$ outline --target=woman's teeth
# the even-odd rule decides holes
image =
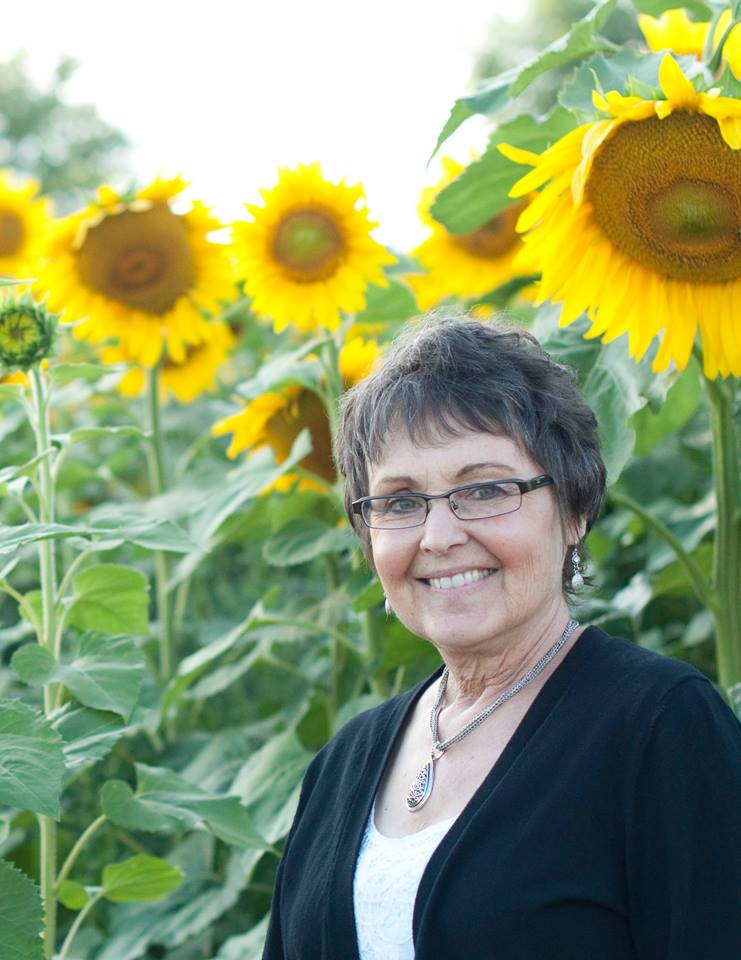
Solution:
[[[429,582],[432,587],[443,590],[470,584],[487,577],[496,571],[492,569],[478,569],[456,574],[450,577],[429,578]]]

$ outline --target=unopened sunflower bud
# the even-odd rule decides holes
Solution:
[[[43,305],[37,304],[29,295],[25,294],[18,299],[8,298],[0,301],[0,367],[26,371],[35,364],[53,353],[57,325],[57,316],[49,313]]]

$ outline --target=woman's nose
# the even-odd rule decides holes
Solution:
[[[437,553],[443,552],[453,546],[465,542],[468,537],[464,522],[454,514],[448,500],[443,498],[429,501],[429,508],[419,548]]]

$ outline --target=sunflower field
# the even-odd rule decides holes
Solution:
[[[0,904],[0,960],[249,960],[260,956],[277,863],[310,758],[348,719],[427,676],[438,665],[436,652],[384,611],[383,596],[346,519],[331,450],[340,396],[371,371],[394,334],[428,309],[503,317],[532,331],[555,358],[573,366],[598,420],[611,484],[607,506],[588,540],[590,586],[575,603],[578,618],[698,666],[741,714],[741,500],[738,381],[741,376],[741,3],[694,0],[681,10],[659,0],[598,0],[562,37],[442,108],[434,161],[440,179],[421,190],[418,208],[428,236],[415,250],[390,250],[377,242],[362,188],[353,179],[331,182],[316,161],[279,171],[235,224],[222,224],[179,176],[123,191],[102,184],[88,206],[59,218],[33,181],[0,171]],[[489,118],[489,145],[466,165],[444,154],[447,138],[476,113]],[[617,15],[630,24],[626,41],[611,39]]]

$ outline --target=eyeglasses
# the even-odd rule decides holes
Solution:
[[[445,493],[433,495],[413,492],[381,496],[368,496],[360,498],[352,503],[353,513],[360,515],[367,526],[373,529],[393,529],[408,528],[423,525],[429,512],[430,500],[446,498],[454,515],[462,520],[485,519],[514,512],[519,509],[523,494],[555,483],[550,475],[542,475],[529,480],[510,479],[472,483],[456,487]]]

